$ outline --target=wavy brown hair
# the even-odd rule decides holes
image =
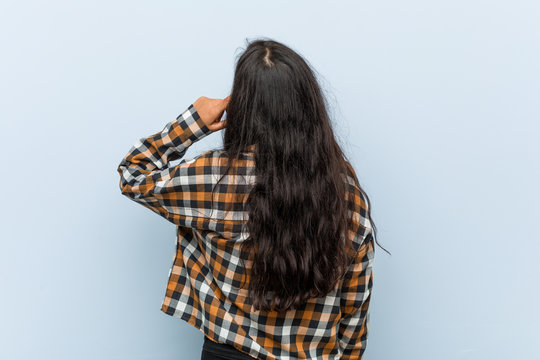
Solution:
[[[346,271],[351,260],[348,254],[352,242],[346,235],[351,223],[346,198],[353,194],[347,191],[350,185],[344,179],[344,173],[354,177],[357,184],[356,176],[335,138],[327,110],[327,105],[312,68],[301,56],[286,45],[270,39],[258,39],[248,43],[246,48],[237,59],[232,90],[227,110],[227,125],[223,137],[223,147],[228,159],[239,159],[249,146],[255,146],[254,156],[256,181],[243,205],[250,218],[246,223],[248,236],[241,244],[241,253],[247,253],[252,261],[249,277],[248,296],[255,310],[282,311],[301,306],[310,298],[324,296],[333,290]],[[366,193],[357,185],[367,205],[367,215],[372,225],[371,235],[376,241],[376,228],[371,218],[369,199]],[[231,160],[223,176],[228,173],[232,165]]]

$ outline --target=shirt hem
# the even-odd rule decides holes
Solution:
[[[179,316],[174,314],[167,313],[167,311],[162,307],[161,306],[161,311],[165,314],[169,316],[183,320],[192,326],[200,331],[205,337],[214,342],[220,344],[224,344],[224,343],[216,341],[207,335],[197,322],[196,319],[191,316],[183,314]],[[234,343],[233,347],[239,351],[255,359],[262,360],[260,359],[264,360],[275,359],[269,357],[259,358],[239,348]]]

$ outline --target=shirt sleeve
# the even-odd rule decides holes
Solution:
[[[374,241],[371,233],[371,229],[362,228],[360,231],[364,233],[363,240],[353,261],[350,265],[342,284],[340,301],[342,316],[340,322],[338,335],[340,347],[343,353],[340,359],[349,359],[362,360],[366,349],[369,327],[369,309],[373,280],[372,268],[374,256]]]
[[[155,212],[175,224],[193,227],[198,220],[202,212],[200,208],[204,201],[201,197],[201,185],[204,189],[204,182],[208,173],[212,151],[208,151],[192,159],[182,159],[185,154],[189,146],[212,132],[201,119],[192,103],[187,109],[174,120],[166,125],[162,131],[136,142],[122,160],[117,169],[120,176],[120,187],[122,194]],[[180,159],[180,163],[172,167],[169,162]]]

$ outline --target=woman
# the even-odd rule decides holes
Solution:
[[[206,335],[201,359],[362,359],[367,345],[374,251],[375,227],[371,219],[368,197],[359,185],[355,172],[335,140],[325,102],[313,71],[303,58],[287,46],[272,40],[257,40],[250,43],[237,61],[231,94],[224,99],[199,98],[160,132],[140,140],[124,158],[118,168],[122,193],[177,225],[177,248],[161,310],[166,314],[183,319]],[[207,151],[191,159],[183,158],[190,144],[224,128],[223,147]]]

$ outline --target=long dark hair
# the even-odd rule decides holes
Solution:
[[[311,66],[298,54],[284,44],[266,38],[251,41],[236,62],[232,91],[226,112],[227,124],[223,137],[223,149],[229,162],[220,181],[231,168],[233,159],[237,159],[248,149],[254,149],[255,171],[256,181],[243,206],[250,217],[246,224],[248,236],[241,244],[241,253],[247,253],[252,261],[249,277],[248,295],[255,310],[282,311],[302,305],[310,298],[324,296],[334,289],[337,283],[346,271],[350,260],[348,254],[352,242],[347,233],[351,219],[347,216],[348,206],[346,201],[349,185],[343,178],[344,173],[353,177],[367,205],[367,215],[371,223],[373,237],[376,241],[376,228],[371,216],[369,198],[359,185],[355,174],[335,139],[326,107],[326,102]]]

